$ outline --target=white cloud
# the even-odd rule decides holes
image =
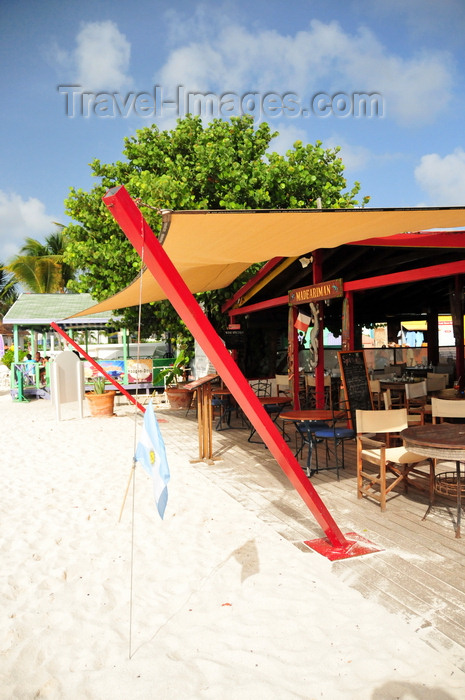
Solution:
[[[404,158],[403,154],[399,152],[375,152],[366,147],[350,143],[339,135],[336,134],[325,139],[323,145],[326,148],[331,148],[340,147],[339,155],[344,163],[346,172],[351,171],[360,171],[372,166],[382,166],[388,162],[397,161]]]
[[[12,257],[18,253],[26,238],[30,237],[40,240],[44,236],[54,231],[53,217],[46,214],[44,204],[36,198],[31,198],[24,200],[18,195],[14,193],[8,194],[0,190],[0,262],[7,263]]]
[[[400,123],[416,125],[433,122],[450,101],[452,86],[452,70],[450,57],[446,52],[431,52],[405,57],[390,53],[370,29],[362,28],[355,34],[346,33],[337,22],[324,23],[313,19],[308,28],[291,35],[285,35],[273,30],[251,31],[232,22],[212,18],[207,28],[194,34],[200,38],[172,51],[161,71],[154,76],[154,82],[171,89],[180,84],[191,90],[244,93],[249,90],[297,93],[304,103],[308,105],[313,95],[322,91],[330,95],[338,92],[380,93],[384,99],[386,114]]]
[[[131,46],[124,34],[120,32],[116,24],[110,21],[84,23],[76,38],[76,49],[71,52],[64,50],[57,46],[52,49],[54,59],[58,65],[70,72],[69,82],[79,84],[87,91],[119,91],[132,86],[133,81],[129,73]]]
[[[375,156],[368,148],[348,143],[348,142],[341,138],[334,136],[324,140],[323,146],[326,148],[334,148],[338,146],[340,147],[339,155],[343,162],[346,171],[356,170],[362,170],[369,165]]]
[[[465,206],[465,151],[458,147],[454,152],[443,157],[435,153],[424,155],[415,170],[415,179],[428,196],[430,201],[430,205],[437,206]]]
[[[283,155],[290,149],[292,149],[294,143],[299,140],[305,143],[308,141],[307,135],[304,130],[299,128],[294,125],[288,126],[283,125],[281,122],[276,130],[280,133],[270,141],[268,152],[274,152]],[[274,124],[270,124],[272,131],[275,131]]]

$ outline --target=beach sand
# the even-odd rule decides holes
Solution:
[[[414,625],[365,598],[334,575],[330,561],[315,553],[302,552],[209,481],[190,461],[197,437],[194,424],[190,446],[173,430],[168,411],[157,412],[166,446],[171,475],[168,503],[163,522],[155,509],[150,479],[142,469],[136,468],[134,495],[131,488],[121,522],[117,522],[143,418],[128,405],[119,405],[113,418],[90,418],[88,408],[82,421],[72,405],[64,406],[63,420],[57,422],[51,402],[40,400],[16,404],[5,391],[0,397],[2,495],[0,502],[1,563],[0,700],[58,699],[75,700],[204,700],[306,700],[457,699],[465,697],[465,675],[445,655],[433,650],[417,635]]]

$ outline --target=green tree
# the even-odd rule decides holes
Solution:
[[[99,301],[119,291],[132,281],[140,267],[139,257],[102,202],[102,197],[109,188],[123,184],[131,196],[156,209],[226,209],[313,208],[320,197],[323,207],[351,207],[359,204],[355,198],[360,188],[358,182],[347,192],[339,149],[323,149],[321,143],[304,145],[299,141],[284,155],[267,152],[271,139],[276,135],[265,122],[254,128],[252,116],[235,117],[228,121],[216,119],[204,127],[199,117],[188,116],[179,120],[173,131],[160,131],[156,125],[139,130],[134,137],[126,138],[123,153],[126,160],[104,165],[97,159],[91,163],[92,174],[100,180],[89,192],[73,189],[65,203],[70,217],[76,222],[66,227],[69,240],[64,259],[72,266],[80,269],[81,275],[68,285],[72,290],[91,293]],[[142,323],[144,335],[168,333],[172,339],[185,332],[184,326],[168,302],[159,302],[142,308]],[[227,289],[209,292],[198,295],[215,327],[220,330],[225,321],[220,311],[222,303],[256,270],[256,265]],[[144,207],[144,215],[152,229],[157,233],[162,221],[154,210]],[[129,309],[124,312],[124,324],[134,331],[137,311]]]
[[[38,293],[47,293],[64,292],[68,282],[74,278],[74,268],[64,260],[65,249],[68,243],[66,229],[62,224],[56,224],[57,230],[46,237],[44,243],[32,238],[27,238],[19,253],[10,263],[7,268],[14,276],[18,282],[31,292]]]
[[[0,320],[16,300],[18,295],[14,278],[4,265],[0,262]]]

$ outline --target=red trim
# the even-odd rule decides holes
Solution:
[[[402,233],[380,238],[375,237],[368,239],[347,243],[347,245],[353,245],[395,247],[425,247],[456,248],[465,247],[465,231],[450,232],[439,231],[433,232],[416,232]]]
[[[338,548],[347,546],[347,541],[276,426],[262,405],[204,313],[128,193],[124,187],[117,187],[108,191],[104,197],[103,201],[160,286],[171,303],[199,343],[232,394],[314,516],[333,546]]]
[[[379,287],[412,282],[423,280],[450,276],[465,273],[465,260],[433,266],[415,269],[398,273],[356,280],[349,282],[343,284],[344,293],[360,291]],[[289,304],[289,297],[286,295],[236,309],[229,311],[231,317],[247,314],[283,305]]]
[[[441,277],[446,277],[458,274],[465,273],[465,260],[450,263],[415,269],[407,271],[352,281],[344,283],[344,292],[353,291],[358,291],[380,287],[417,281]]]
[[[281,257],[275,257],[269,261],[247,282],[228,300],[224,304],[222,308],[223,313],[227,312],[233,304],[243,296],[281,262],[285,258]]]
[[[230,311],[229,314],[231,318],[236,316],[258,311],[283,305],[289,305],[289,295],[284,296],[280,297],[253,304],[236,309]]]

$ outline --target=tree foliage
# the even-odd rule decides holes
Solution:
[[[355,198],[360,188],[357,182],[348,192],[338,148],[325,150],[320,143],[303,145],[299,140],[285,155],[267,152],[271,139],[276,135],[265,122],[255,128],[252,116],[236,117],[228,121],[216,119],[204,127],[199,117],[188,116],[177,121],[176,129],[161,132],[155,125],[138,130],[135,136],[125,139],[123,154],[125,159],[112,164],[103,164],[97,159],[91,163],[92,174],[100,181],[89,191],[72,189],[66,202],[67,212],[75,222],[67,227],[68,244],[64,260],[80,271],[79,277],[67,285],[74,291],[91,293],[95,299],[102,300],[119,291],[133,281],[140,267],[139,257],[102,202],[102,197],[109,188],[123,184],[131,196],[156,209],[190,210],[197,209],[232,209],[313,208],[320,197],[323,208],[351,207],[358,204]],[[143,335],[168,333],[172,339],[185,331],[183,324],[167,301],[142,307]],[[218,290],[198,295],[210,319],[218,330],[225,321],[220,312],[223,302],[256,270],[256,266],[226,290]],[[154,232],[160,231],[161,219],[153,209],[144,208],[143,213]],[[124,312],[124,325],[134,330],[137,310],[129,309]]]
[[[67,245],[67,235],[62,224],[56,224],[57,230],[46,237],[44,243],[32,238],[27,238],[19,253],[10,263],[7,267],[8,271],[13,274],[15,279],[31,292],[36,293],[47,293],[64,292],[69,281],[73,279],[74,273],[73,267],[64,261],[64,252]]]
[[[13,276],[1,262],[0,265],[0,320],[16,300],[18,295],[16,284]]]

